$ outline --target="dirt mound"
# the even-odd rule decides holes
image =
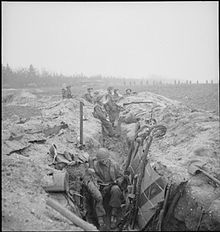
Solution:
[[[113,158],[121,163],[125,162],[128,152],[128,143],[134,138],[136,123],[121,123],[121,131],[123,135],[120,139],[110,138],[102,138],[100,122],[92,116],[94,106],[84,101],[84,136],[85,150],[78,149],[80,125],[79,116],[79,100],[75,99],[60,100],[59,98],[48,97],[37,99],[34,95],[24,92],[20,95],[20,100],[15,101],[28,106],[36,104],[41,112],[41,116],[36,116],[22,122],[17,118],[13,120],[4,120],[2,124],[2,190],[3,194],[2,198],[3,210],[2,222],[4,230],[55,230],[81,230],[70,223],[59,214],[45,206],[46,194],[42,188],[43,178],[51,169],[48,165],[50,161],[47,154],[52,144],[56,144],[58,153],[69,152],[73,154],[78,154],[86,152],[93,156],[97,148],[103,145],[111,150]],[[167,132],[163,139],[153,143],[149,154],[151,166],[161,175],[165,176],[169,180],[177,184],[188,179],[188,184],[175,209],[174,217],[183,223],[190,230],[196,229],[203,208],[205,213],[201,223],[201,228],[216,229],[216,223],[220,223],[219,216],[219,204],[220,188],[213,185],[208,178],[201,174],[193,176],[188,173],[188,164],[193,160],[197,159],[205,163],[204,169],[219,178],[220,169],[219,136],[219,117],[208,112],[189,108],[178,102],[149,92],[145,92],[122,99],[119,104],[134,102],[123,106],[125,118],[130,112],[136,117],[141,117],[140,122],[142,126],[151,116],[156,119],[157,123],[166,126]],[[138,101],[147,101],[151,103],[134,103]]]
[[[2,158],[3,162],[2,166],[3,184],[3,220],[3,230],[68,230],[77,231],[82,229],[70,224],[67,219],[63,218],[60,214],[45,205],[47,195],[41,186],[43,185],[43,177],[45,177],[50,169],[48,165],[50,161],[47,154],[51,145],[54,144],[57,146],[59,154],[67,151],[73,154],[79,154],[85,152],[78,149],[79,137],[79,101],[72,99],[61,101],[43,102],[41,109],[41,116],[32,117],[21,124],[18,117],[13,120],[8,119],[3,121],[2,126]],[[99,121],[92,118],[92,108],[88,108],[86,112],[87,114],[87,119],[84,123],[84,132],[85,150],[100,146],[99,141],[101,134],[101,127]]]
[[[188,165],[194,160],[202,161],[203,165],[203,169],[220,180],[220,156],[219,125],[219,117],[209,112],[192,109],[176,101],[171,100],[161,96],[146,92],[124,99],[121,103],[137,102],[146,101],[150,101],[153,103],[129,104],[125,107],[128,112],[132,112],[136,116],[141,116],[141,124],[143,125],[146,119],[150,119],[151,115],[156,119],[157,123],[166,126],[167,132],[163,139],[156,143],[152,143],[149,156],[151,164],[159,174],[166,176],[166,178],[174,183],[178,184],[184,181],[188,180],[187,188],[177,206],[174,215],[178,220],[183,222],[189,230],[195,230],[201,215],[200,208],[204,209],[205,215],[203,219],[203,228],[208,229],[216,229],[216,225],[220,222],[218,216],[215,216],[215,220],[208,214],[212,211],[212,215],[217,215],[220,210],[219,205],[211,206],[213,202],[218,200],[220,196],[220,188],[214,184],[211,184],[209,179],[202,174],[193,176],[188,171]],[[129,141],[133,138],[135,133],[135,123],[130,124],[122,123],[122,131],[128,134]],[[213,209],[210,211],[210,206]]]

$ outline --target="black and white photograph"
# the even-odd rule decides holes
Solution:
[[[219,1],[133,1],[129,2],[19,1],[1,1],[2,32],[1,41],[2,125],[1,177],[2,181],[2,231],[220,231],[220,143],[219,98]]]

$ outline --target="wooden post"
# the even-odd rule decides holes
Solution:
[[[63,207],[60,203],[53,199],[49,198],[46,202],[46,204],[54,209],[62,215],[68,219],[73,223],[86,231],[98,231],[98,229],[93,225],[85,221],[73,213],[69,210]]]
[[[82,101],[80,101],[80,145],[83,146],[83,105],[84,105]]]

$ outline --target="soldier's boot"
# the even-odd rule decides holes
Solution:
[[[110,225],[111,229],[115,229],[117,225],[117,215],[118,209],[114,207],[113,207],[111,211],[111,216]]]
[[[99,217],[98,218],[99,230],[102,231],[104,231],[105,227],[105,225],[104,220],[102,216],[101,216]]]
[[[110,222],[111,224],[110,225],[111,229],[115,229],[117,225],[117,220],[116,216],[111,216],[111,221]]]

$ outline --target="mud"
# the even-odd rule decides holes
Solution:
[[[3,230],[82,230],[71,223],[57,212],[46,206],[45,201],[49,195],[43,190],[44,178],[51,169],[48,165],[51,161],[47,154],[51,145],[56,144],[59,153],[66,151],[74,154],[87,153],[93,156],[99,147],[104,146],[110,150],[113,158],[123,166],[126,160],[128,152],[128,145],[135,133],[135,123],[121,123],[121,130],[122,135],[120,139],[102,137],[100,122],[92,116],[93,106],[85,101],[84,112],[84,140],[85,146],[84,150],[78,149],[79,141],[79,101],[75,99],[62,100],[58,98],[45,97],[38,99],[26,95],[28,99],[12,103],[17,106],[37,107],[42,114],[31,117],[21,124],[19,117],[2,121],[2,216]],[[220,188],[201,173],[193,176],[188,173],[188,164],[193,160],[199,160],[204,162],[204,170],[220,179],[219,117],[209,112],[189,108],[181,103],[149,92],[145,92],[122,100],[120,104],[135,101],[152,101],[152,104],[132,104],[125,107],[128,112],[132,112],[134,116],[141,115],[141,124],[144,124],[144,120],[150,118],[152,108],[154,108],[152,116],[161,124],[167,127],[167,132],[164,138],[153,143],[150,150],[149,159],[151,165],[158,173],[177,186],[183,181],[189,180],[174,210],[172,219],[166,229],[177,230],[185,229],[190,230],[218,230],[220,222]],[[60,126],[63,122],[69,127],[61,128],[55,133],[50,130],[50,136],[45,136],[45,130]],[[202,213],[204,214],[200,220]]]

